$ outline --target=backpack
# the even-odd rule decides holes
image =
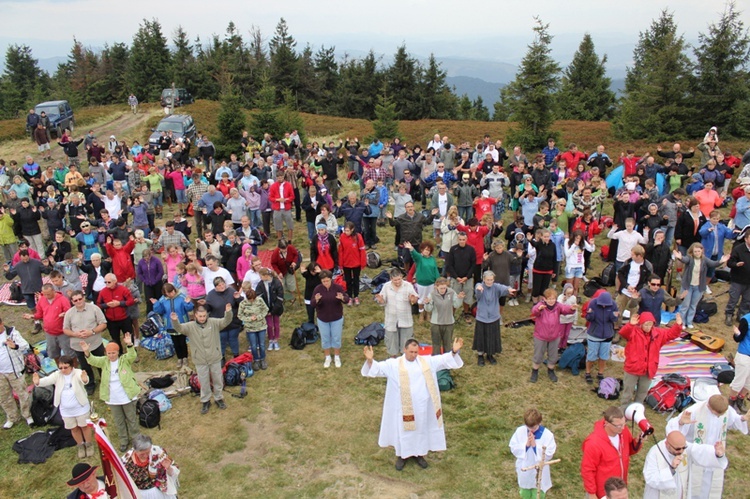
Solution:
[[[24,296],[21,290],[20,281],[13,281],[10,285],[10,301],[17,302],[24,302],[25,300]]]
[[[201,388],[201,387],[197,374],[194,373],[190,375],[188,383],[190,388],[191,393],[196,394],[200,394]]]
[[[164,376],[151,378],[148,382],[150,387],[156,389],[168,388],[174,384],[174,379],[169,374]]]
[[[238,386],[242,384],[242,379],[244,374],[245,379],[253,375],[253,371],[250,363],[242,363],[230,362],[225,365],[224,377],[225,385],[228,386]]]
[[[170,335],[163,332],[159,332],[154,336],[143,338],[140,345],[144,348],[155,352],[157,360],[163,360],[171,357],[175,355],[174,345]]]
[[[35,352],[32,346],[24,355],[24,372],[28,374],[32,374],[41,371],[41,367],[39,357]]]
[[[307,344],[313,344],[317,342],[320,337],[318,325],[309,322],[301,323],[300,329],[304,332],[304,336]]]
[[[710,370],[712,375],[719,383],[724,384],[729,384],[734,380],[735,374],[734,368],[730,364],[726,363],[719,363],[712,366]]]
[[[646,405],[658,412],[680,411],[686,407],[691,401],[690,392],[690,381],[689,377],[677,374],[667,374],[653,387],[649,391],[645,401]]]
[[[449,391],[456,387],[456,385],[450,372],[448,369],[444,369],[437,372],[437,376],[439,391]]]
[[[562,369],[570,368],[573,375],[578,375],[580,371],[580,364],[583,359],[585,359],[586,351],[583,343],[574,343],[576,344],[571,344],[565,349],[558,362],[558,367]]]
[[[301,328],[297,327],[299,328],[295,328],[290,338],[290,347],[295,350],[300,350],[304,349],[307,344],[305,332]]]
[[[62,420],[58,410],[54,405],[54,388],[48,387],[34,386],[32,393],[32,398],[30,410],[35,426],[44,426],[50,424],[61,426]]]
[[[607,377],[600,381],[598,388],[595,390],[598,396],[599,397],[608,400],[614,400],[619,398],[620,393],[622,386],[622,382],[619,380],[612,377]]]
[[[157,402],[160,412],[165,412],[172,408],[172,403],[166,395],[162,390],[153,390],[148,396],[149,400],[153,400]]]
[[[609,257],[610,247],[609,245],[603,245],[600,250],[600,254],[601,258],[605,261],[607,261]]]
[[[374,251],[369,251],[366,256],[366,261],[367,267],[373,269],[378,268],[382,265],[380,254]]]
[[[718,309],[716,302],[709,302],[701,299],[696,307],[696,312],[703,312],[709,317],[714,315],[717,313]]]
[[[610,263],[602,270],[601,277],[601,282],[602,286],[607,287],[614,286],[616,282],[616,276],[615,267],[614,263]]]
[[[354,339],[355,344],[360,345],[376,346],[384,339],[385,333],[384,324],[376,322],[363,327],[357,334]]]
[[[148,399],[142,402],[139,400],[136,407],[139,419],[139,424],[144,427],[149,429],[157,427],[160,429],[160,420],[161,414],[159,402],[152,399]]]
[[[602,279],[598,277],[594,277],[584,284],[583,292],[586,297],[590,298],[600,289],[605,287],[602,282]]]
[[[140,326],[139,330],[142,336],[146,338],[154,336],[164,329],[163,321],[159,315],[153,312],[148,314],[148,319]]]

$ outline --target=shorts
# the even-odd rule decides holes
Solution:
[[[434,289],[434,284],[428,285],[421,285],[417,284],[416,289],[417,293],[419,297],[418,302],[420,306],[420,309],[423,308],[424,300],[430,296]]]
[[[71,350],[70,345],[70,337],[63,334],[57,335],[52,335],[46,332],[46,347],[47,357],[54,359],[56,359],[66,353],[70,353]]]
[[[584,275],[584,269],[582,268],[577,268],[567,269],[566,267],[565,274],[566,279],[577,278],[581,279]]]
[[[457,294],[463,291],[465,294],[464,300],[464,304],[471,305],[473,302],[474,282],[473,278],[469,278],[466,282],[462,284],[457,282],[457,280],[451,277],[450,282],[450,286]]]
[[[78,427],[87,427],[87,419],[89,419],[89,414],[85,414],[80,416],[74,417],[62,417],[65,429],[71,430]]]
[[[41,152],[48,150],[50,150],[50,147],[49,143],[45,143],[45,144],[38,145],[38,151]]]
[[[597,360],[609,360],[610,354],[611,341],[605,341],[597,342],[589,340],[588,343],[588,349],[586,359],[587,362],[593,362]]]
[[[273,210],[273,221],[274,227],[277,232],[283,231],[283,225],[286,225],[287,230],[293,230],[293,223],[292,214],[290,210]]]
[[[175,191],[176,195],[176,199],[177,203],[182,204],[186,204],[187,202],[186,191],[183,189],[180,190],[176,189]]]

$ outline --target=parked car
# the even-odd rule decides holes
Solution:
[[[35,111],[37,115],[41,115],[42,110],[45,112],[50,121],[49,132],[55,134],[58,138],[62,136],[63,130],[68,129],[73,131],[75,124],[74,114],[67,100],[58,100],[56,101],[48,101],[35,105]]]
[[[152,129],[152,133],[149,138],[149,150],[153,153],[158,153],[159,148],[158,143],[162,131],[172,131],[174,138],[184,138],[188,140],[191,145],[194,142],[196,134],[196,128],[192,116],[184,114],[173,114],[161,120],[158,124],[156,128]]]
[[[176,88],[175,91],[176,96],[174,98],[174,107],[178,107],[184,105],[193,103],[195,98],[184,88]],[[168,107],[172,105],[173,93],[172,88],[163,89],[160,102],[162,107]]]

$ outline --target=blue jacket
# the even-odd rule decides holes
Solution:
[[[451,184],[457,181],[457,178],[450,172],[444,171],[442,179],[448,188],[450,188]],[[425,181],[427,184],[431,186],[440,178],[437,171],[435,171],[426,178]]]
[[[718,253],[717,253],[719,260],[723,255],[723,250],[725,239],[733,240],[735,237],[733,231],[720,222],[713,231],[710,230],[713,226],[709,220],[698,230],[701,237],[701,243],[704,247],[705,255],[711,258],[713,255],[713,250],[717,237],[718,239]]]
[[[377,158],[380,154],[384,148],[384,144],[382,142],[378,141],[377,143],[373,142],[368,147],[368,152],[370,157]]]
[[[153,308],[154,312],[159,314],[166,320],[164,322],[166,329],[173,329],[171,314],[173,312],[177,314],[180,320],[179,322],[184,324],[189,321],[188,312],[193,310],[194,306],[192,302],[186,303],[183,295],[178,294],[175,298],[171,299],[163,295],[154,305]]]
[[[213,209],[213,206],[216,201],[220,201],[223,205],[225,200],[223,195],[220,191],[216,190],[212,196],[209,192],[204,193],[198,203],[198,207],[201,208],[206,207],[209,211]]]
[[[596,298],[592,299],[589,304],[586,319],[589,323],[587,334],[594,341],[611,341],[614,335],[614,325],[617,320],[614,314],[618,309],[614,301],[608,292],[604,292]]]
[[[376,187],[369,191],[363,190],[361,194],[361,199],[364,201],[366,198],[369,202],[370,212],[369,214],[362,215],[367,218],[379,218],[381,210],[379,205],[381,198],[381,194]]]
[[[521,205],[521,210],[523,217],[525,226],[532,227],[534,226],[533,219],[537,212],[540,202],[544,200],[545,197],[535,196],[533,201],[530,201],[528,197],[522,197],[518,199]]]
[[[548,168],[554,163],[555,159],[560,153],[559,148],[555,147],[551,149],[547,145],[541,152],[545,158],[545,164]]]
[[[657,328],[661,321],[662,305],[668,295],[664,289],[660,287],[656,293],[651,293],[648,286],[644,286],[639,292],[641,299],[639,305],[638,313],[649,312],[655,317],[655,325]]]
[[[740,334],[739,336],[734,335],[734,340],[738,342],[739,344],[737,352],[746,355],[750,356],[750,335],[748,335],[748,329],[750,322],[750,314],[745,314],[740,320],[739,326]]]
[[[748,200],[746,196],[742,196],[737,200],[736,205],[736,212],[734,220],[736,229],[741,229],[750,224],[750,200]]]
[[[340,207],[335,208],[335,215],[337,218],[342,217],[347,221],[351,221],[359,233],[361,231],[362,224],[361,224],[363,216],[371,214],[372,207],[366,205],[361,201],[352,206],[347,200]]]

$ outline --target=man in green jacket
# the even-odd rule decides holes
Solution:
[[[126,348],[124,355],[119,356],[120,346],[115,342],[109,342],[105,348],[107,357],[91,355],[88,343],[81,340],[79,344],[90,365],[101,369],[101,379],[99,395],[100,399],[108,405],[112,413],[120,442],[120,451],[125,452],[129,446],[129,442],[140,432],[136,406],[137,397],[141,391],[133,373],[132,364],[137,359],[137,354],[132,342],[130,332],[123,335]],[[111,380],[119,380],[119,383],[111,384]]]
[[[195,307],[194,314],[195,320],[181,325],[176,313],[171,313],[173,328],[190,339],[191,351],[201,389],[200,398],[202,405],[201,414],[208,413],[211,403],[211,387],[213,383],[213,397],[219,409],[227,409],[223,397],[223,377],[221,367],[222,353],[220,343],[220,331],[229,325],[232,321],[233,317],[231,304],[227,304],[224,319],[208,318],[208,312],[204,306]]]

